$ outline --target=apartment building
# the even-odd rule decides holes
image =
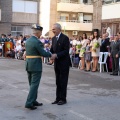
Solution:
[[[91,0],[47,0],[47,3],[45,0],[41,0],[40,3],[40,17],[39,21],[42,26],[44,27],[43,32],[43,34],[50,36],[52,36],[53,35],[51,29],[52,29],[52,25],[57,22],[58,23],[60,23],[62,27],[62,30],[65,34],[69,36],[69,37],[76,36],[76,37],[82,35],[83,32],[89,33],[90,35],[93,28],[92,21],[93,23],[93,6]]]
[[[5,34],[9,34],[11,33],[13,35],[17,35],[21,34],[25,35],[26,34],[30,34],[31,32],[31,25],[35,23],[38,23],[39,22],[39,18],[38,14],[39,10],[39,1],[37,0],[0,0],[1,13],[0,30],[0,34],[4,33]]]
[[[109,32],[110,35],[109,36],[116,34],[118,32],[120,32],[120,13],[119,15],[120,7],[120,0],[102,0],[104,1],[100,0],[93,0],[93,12],[94,10],[93,15],[93,29],[98,29],[101,33],[102,34],[106,32]]]
[[[117,33],[118,32],[120,32],[120,12],[119,14],[120,8],[120,0],[105,0],[103,1],[102,10],[102,33],[104,33],[106,31],[110,32],[111,35],[113,35]]]

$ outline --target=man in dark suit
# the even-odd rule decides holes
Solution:
[[[110,43],[109,44],[109,40],[110,39],[106,38],[106,34],[103,34],[101,42],[100,51],[101,52],[108,52],[108,47]]]
[[[110,54],[112,58],[112,74],[111,75],[117,76],[118,75],[119,65],[119,57],[120,47],[120,43],[118,35],[115,35],[114,37],[114,41],[111,42],[110,47],[110,52],[111,50]]]
[[[33,30],[33,34],[34,34],[31,38],[27,39],[25,49],[26,47],[26,70],[28,75],[28,79],[30,87],[29,93],[27,99],[25,106],[25,108],[27,108],[33,110],[37,108],[36,106],[40,106],[43,104],[36,101],[37,97],[37,93],[41,77],[42,73],[42,61],[41,56],[46,57],[51,57],[51,53],[45,51],[43,45],[39,39],[37,39],[41,36],[42,32],[42,29],[44,29],[40,26],[35,24],[35,26],[34,24],[32,28]]]
[[[105,33],[104,35],[103,33],[102,37],[100,49],[100,52],[108,52],[109,46],[110,44],[108,36],[107,38]],[[106,65],[104,65],[104,71],[108,71],[106,69]],[[104,54],[103,57],[102,61],[104,61]],[[109,66],[108,60],[107,58],[107,63]]]
[[[61,32],[61,25],[57,23],[56,22],[53,26],[52,30],[55,36],[52,39],[52,40],[51,53],[54,53],[54,56],[51,58],[54,59],[54,67],[56,78],[56,100],[51,104],[55,104],[62,105],[67,103],[66,97],[67,95],[67,87],[68,81],[69,71],[69,67],[71,63],[70,61],[69,50],[70,43],[69,42],[69,38]]]

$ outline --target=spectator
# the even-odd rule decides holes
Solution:
[[[40,40],[44,45],[45,41],[45,40],[43,36],[40,38]]]
[[[44,43],[44,44],[48,44],[49,42],[49,38],[47,36]]]
[[[96,72],[97,70],[98,60],[100,49],[101,43],[101,39],[99,37],[99,33],[96,31],[94,31],[93,34],[93,41],[91,41],[92,51],[92,59],[93,63],[92,72]]]
[[[80,52],[79,56],[81,60],[81,68],[79,69],[84,70],[85,66],[85,62],[84,55],[87,42],[87,37],[86,33],[83,33],[82,37],[83,39],[81,42],[82,46],[80,50]]]
[[[106,34],[103,34],[101,42],[100,51],[101,52],[108,52],[109,41],[108,37],[106,40]]]
[[[114,41],[111,42],[110,47],[110,54],[112,58],[112,74],[109,75],[112,75],[117,76],[118,74],[119,66],[119,62],[120,48],[120,44],[118,35],[115,35],[114,37]]]
[[[49,44],[45,44],[44,46],[44,50],[47,52],[50,52]],[[45,57],[43,58],[44,62],[44,63],[48,63],[49,61],[49,57]]]
[[[10,58],[15,58],[15,53],[13,49],[8,49],[7,53],[6,51],[6,56]]]
[[[86,70],[84,71],[90,71],[91,60],[92,60],[91,56],[91,52],[90,48],[91,50],[90,41],[89,39],[87,42],[85,54],[86,67]]]

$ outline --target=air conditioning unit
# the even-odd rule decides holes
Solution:
[[[78,35],[78,31],[74,31],[73,30],[72,35]]]

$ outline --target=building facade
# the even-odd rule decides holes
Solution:
[[[119,14],[120,8],[120,0],[105,0],[103,1],[102,10],[102,27],[101,25],[102,29],[102,33],[106,32],[107,31],[111,34],[109,35],[114,35],[118,32],[120,32],[120,12]]]
[[[70,37],[75,36],[79,36],[83,34],[81,33],[86,33],[91,34],[91,32],[93,28],[92,21],[93,23],[93,6],[91,0],[53,0],[47,0],[47,3],[45,0],[41,0],[40,3],[40,17],[39,21],[42,26],[44,27],[43,34],[48,35],[46,36],[51,36],[53,35],[51,30],[54,23],[60,23],[62,27],[62,31],[67,35]]]
[[[94,0],[93,5],[94,12],[93,15],[93,29],[96,29],[100,30],[101,34],[108,32],[109,34],[109,36],[113,36],[114,35],[118,32],[120,32],[120,15],[118,11],[120,11],[120,0],[102,0],[104,1],[98,0]]]
[[[31,25],[35,23],[38,23],[39,21],[39,15],[38,17],[39,9],[39,1],[37,0],[0,0],[1,13],[0,30],[0,34],[4,33],[5,34],[11,34],[15,36],[17,35],[24,34],[22,35],[29,34],[31,33]]]

